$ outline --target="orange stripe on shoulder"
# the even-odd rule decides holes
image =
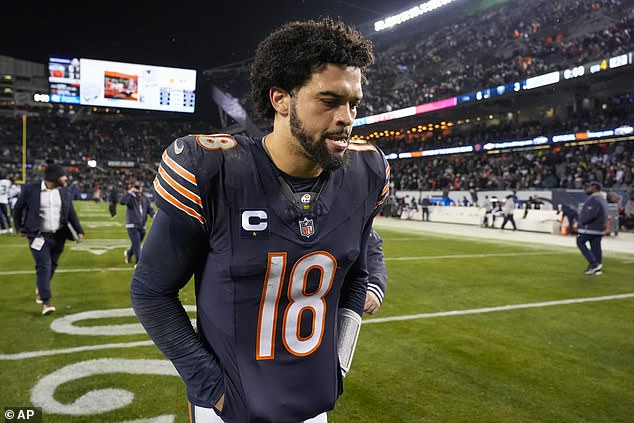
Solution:
[[[196,180],[195,175],[183,167],[175,161],[168,155],[166,151],[164,151],[162,157],[163,161],[165,162],[168,167],[185,179],[195,185],[198,184]]]
[[[158,168],[159,173],[166,183],[178,192],[193,202],[202,207],[202,203],[200,197],[194,193],[184,187],[175,180],[163,169],[162,165],[159,165],[159,170]]]
[[[197,219],[202,225],[206,227],[206,222],[203,216],[199,213],[193,209],[185,205],[174,197],[161,186],[157,178],[155,178],[153,183],[156,191],[162,198],[173,206],[187,214]]]

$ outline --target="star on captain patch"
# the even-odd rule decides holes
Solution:
[[[314,234],[314,228],[313,219],[304,218],[303,220],[299,221],[300,234],[305,237],[308,238]]]

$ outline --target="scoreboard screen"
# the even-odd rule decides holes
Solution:
[[[195,109],[196,70],[78,58],[50,57],[48,65],[49,72],[50,102],[60,103],[119,108],[128,108],[163,111],[193,113]]]

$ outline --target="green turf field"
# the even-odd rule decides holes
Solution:
[[[634,294],[634,271],[634,254],[606,253],[604,276],[588,277],[579,272],[586,266],[577,249],[482,241],[382,230],[390,287],[382,311],[363,326],[352,370],[346,379],[345,392],[328,420],[334,422],[634,422]],[[183,384],[131,316],[128,288],[133,266],[124,264],[122,252],[128,243],[123,221],[123,208],[116,220],[109,217],[106,203],[75,203],[87,236],[84,244],[67,244],[52,286],[57,313],[43,317],[34,301],[34,265],[24,238],[0,235],[0,318],[3,323],[0,341],[0,395],[2,407],[44,405],[44,422],[164,423],[188,421]],[[184,304],[194,304],[193,289],[189,284],[181,295]],[[564,303],[572,299],[594,299],[573,303]],[[506,310],[495,307],[517,305]]]

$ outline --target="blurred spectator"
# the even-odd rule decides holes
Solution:
[[[623,213],[623,218],[621,222],[622,227],[626,229],[630,229],[630,230],[634,229],[634,191],[629,192],[629,198],[626,202],[624,206]]]
[[[507,222],[511,222],[514,231],[518,230],[517,229],[514,219],[515,203],[513,199],[513,195],[508,195],[504,203],[503,208],[504,218],[501,227],[502,231],[504,229]]]

